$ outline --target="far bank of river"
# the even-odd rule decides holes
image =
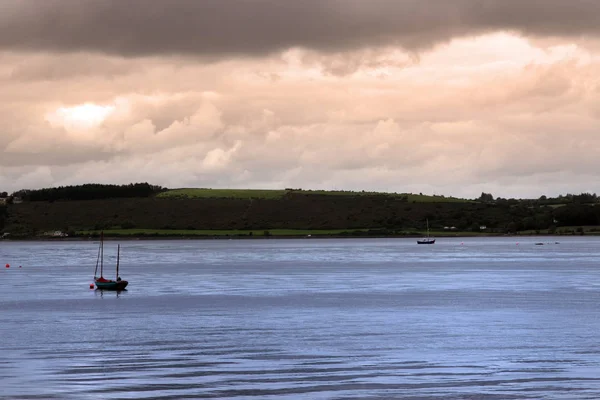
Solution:
[[[414,232],[387,234],[373,230],[329,232],[318,231],[278,232],[278,230],[228,231],[197,231],[191,232],[147,230],[140,232],[131,232],[107,230],[103,232],[105,240],[229,240],[234,239],[257,240],[282,239],[351,239],[412,238],[417,239],[426,235],[422,233]],[[502,237],[546,237],[585,236],[599,236],[599,232],[575,232],[550,234],[546,233],[522,232],[512,234],[475,232],[437,232],[430,235],[436,239],[453,238]],[[61,236],[38,235],[34,236],[20,236],[6,235],[2,239],[8,241],[18,240],[23,241],[78,241],[99,240],[100,232],[91,231]]]

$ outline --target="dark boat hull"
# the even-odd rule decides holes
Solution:
[[[435,243],[435,239],[424,239],[422,240],[417,240],[417,243],[420,244],[433,244]]]
[[[122,290],[126,288],[128,284],[128,281],[120,280],[122,281],[108,281],[104,282],[98,281],[95,282],[96,288],[102,290]]]

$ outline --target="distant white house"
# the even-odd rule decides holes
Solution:
[[[487,226],[485,225],[480,225],[479,229],[482,230],[486,230],[487,228]]]
[[[57,237],[67,237],[68,235],[68,234],[61,231],[50,231],[44,233],[44,236]]]

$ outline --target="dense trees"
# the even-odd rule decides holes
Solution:
[[[26,201],[46,201],[69,200],[91,200],[115,198],[124,198],[149,197],[166,189],[159,186],[151,185],[147,183],[131,183],[133,184],[121,185],[91,184],[87,184],[75,186],[65,186],[35,190],[23,190],[13,193],[13,197],[19,197]]]
[[[4,205],[0,205],[0,229],[1,231],[4,227],[7,214],[7,207]]]
[[[557,226],[593,225],[598,225],[600,218],[600,206],[596,206],[577,204],[571,204],[556,209],[554,213],[554,218],[557,222]]]
[[[493,202],[494,200],[493,194],[489,193],[482,192],[479,198],[479,201],[484,202]]]
[[[485,191],[476,201],[443,202],[442,197],[414,198],[409,202],[407,196],[379,194],[352,193],[331,195],[323,192],[293,191],[280,198],[239,198],[231,197],[179,198],[153,198],[153,195],[167,189],[145,183],[136,183],[122,186],[92,184],[16,192],[7,200],[20,196],[25,203],[7,201],[8,207],[0,207],[0,228],[7,232],[28,234],[49,230],[74,230],[119,228],[178,229],[259,229],[266,231],[273,229],[370,229],[381,234],[422,231],[427,220],[432,231],[482,232],[499,234],[532,231],[541,233],[575,231],[578,227],[600,225],[600,205],[595,194],[586,193],[549,198],[545,196],[524,200],[495,198]]]

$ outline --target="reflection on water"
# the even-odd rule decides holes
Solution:
[[[593,399],[600,398],[600,361],[597,336],[600,326],[599,238],[539,239],[490,238],[486,239],[440,239],[434,246],[419,246],[412,240],[384,239],[354,240],[269,240],[141,241],[122,242],[121,275],[131,283],[124,292],[91,290],[97,242],[0,242],[0,262],[23,267],[0,270],[0,399],[180,399],[184,398],[361,399]],[[107,241],[105,248],[116,247],[116,242]]]
[[[127,289],[117,290],[106,290],[95,288],[97,289],[94,289],[96,296],[103,297],[106,292],[107,296],[120,297],[121,294],[127,292]]]

